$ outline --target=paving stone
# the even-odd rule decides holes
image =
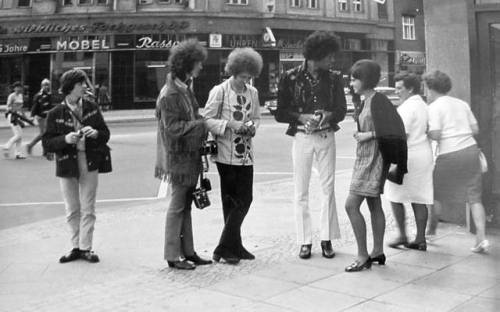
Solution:
[[[433,273],[426,277],[415,282],[415,284],[425,287],[431,287],[473,296],[485,291],[498,283],[498,279],[473,274],[463,273],[459,273],[451,269],[445,269],[440,271]]]
[[[294,288],[298,288],[299,284],[253,275],[247,275],[245,276],[237,277],[233,279],[218,283],[208,288],[214,290],[232,295],[258,300],[261,300],[269,298]]]
[[[273,279],[286,281],[293,282],[299,284],[307,284],[333,275],[331,270],[322,269],[315,267],[310,266],[305,263],[303,265],[288,263],[284,263],[275,265],[264,270],[257,271],[252,274]]]
[[[480,297],[493,299],[500,300],[500,282],[494,286],[482,292],[478,295]]]
[[[266,302],[294,310],[295,311],[321,312],[328,311],[330,312],[341,311],[347,308],[363,301],[364,299],[334,292],[324,290],[307,286],[304,286],[281,294],[266,300]]]
[[[465,258],[448,254],[439,253],[435,253],[412,250],[401,254],[396,255],[391,257],[391,262],[395,262],[402,263],[434,269],[441,269],[448,266],[452,265]]]
[[[413,308],[406,306],[400,306],[382,302],[372,301],[366,301],[359,304],[349,308],[343,311],[350,312],[402,312],[400,311],[409,312],[421,312],[421,310],[417,308]]]
[[[409,284],[384,294],[375,298],[375,301],[383,302],[415,309],[420,309],[420,311],[448,311],[468,301],[471,297],[469,296],[451,292],[442,291],[438,289]]]
[[[375,275],[368,271],[364,272],[359,272],[347,273],[347,272],[340,274],[309,284],[310,287],[315,287],[349,295],[368,299],[395,289],[404,285],[404,284],[391,281],[380,278],[380,276]]]
[[[485,298],[474,298],[465,303],[453,309],[452,312],[467,312],[472,311],[491,312],[495,312],[499,311],[500,307],[500,300],[491,299]]]

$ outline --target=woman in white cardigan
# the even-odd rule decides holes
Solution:
[[[260,74],[263,64],[262,57],[254,50],[250,48],[237,48],[230,53],[225,69],[231,77],[211,90],[203,113],[210,132],[216,137],[218,152],[215,159],[220,178],[222,204],[225,224],[219,242],[213,254],[213,259],[219,262],[221,258],[230,264],[236,264],[242,259],[252,260],[256,258],[243,246],[241,236],[241,226],[252,202],[253,172],[254,157],[252,141],[260,121],[260,108],[257,90],[249,84],[250,80]]]

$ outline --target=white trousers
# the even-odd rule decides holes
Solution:
[[[73,248],[78,248],[82,250],[92,250],[92,244],[95,220],[96,220],[95,211],[96,194],[98,182],[98,170],[89,172],[87,168],[87,162],[85,152],[78,152],[78,162],[80,174],[79,178],[60,178],[60,185],[65,205],[67,222],[69,226],[71,235],[71,241]]]
[[[9,124],[11,129],[13,133],[13,135],[9,140],[4,146],[3,148],[7,150],[11,149],[14,144],[15,146],[15,154],[17,155],[21,155],[22,153],[22,140],[23,132],[22,128],[18,125],[14,125],[11,123],[9,118]]]
[[[321,187],[322,199],[320,217],[320,240],[330,240],[340,238],[340,234],[335,197],[335,172],[336,156],[335,133],[331,130],[330,132],[316,133],[308,135],[299,131],[295,136],[292,149],[293,159],[295,192],[294,205],[296,217],[297,229],[297,240],[299,245],[312,243],[312,224],[309,203],[309,187],[312,168],[314,157],[317,163]]]

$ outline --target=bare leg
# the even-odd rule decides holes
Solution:
[[[405,220],[405,208],[403,204],[399,203],[391,202],[391,205],[394,217],[396,221],[399,231],[399,236],[398,241],[406,241],[407,237],[406,231]]]
[[[440,202],[438,201],[434,201],[434,205],[430,205],[427,207],[431,210],[429,221],[429,225],[427,233],[429,235],[435,235],[438,225],[442,210],[442,206]]]
[[[380,196],[376,197],[367,197],[367,203],[371,214],[371,218],[373,237],[373,243],[372,256],[377,256],[383,254],[383,242],[385,230],[385,216],[382,207],[381,200]]]
[[[485,226],[486,220],[484,206],[480,203],[472,203],[474,204],[470,204],[473,220],[476,228],[476,244],[478,244],[484,240],[485,240]]]
[[[416,223],[417,232],[415,240],[416,243],[425,242],[425,231],[428,217],[428,213],[427,208],[425,204],[420,204],[412,203],[412,207],[414,212]]]
[[[366,236],[366,225],[365,220],[363,216],[360,212],[360,207],[365,197],[359,195],[349,194],[345,204],[345,208],[351,223],[355,236],[357,242],[358,252],[358,259],[360,263],[364,263],[369,257],[367,249]]]

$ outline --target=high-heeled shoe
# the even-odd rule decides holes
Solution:
[[[405,243],[405,247],[411,249],[423,251],[426,251],[427,247],[427,245],[426,241],[421,242],[417,242],[413,241],[414,242],[410,242],[406,244]]]
[[[195,265],[194,265],[190,263],[186,260],[179,260],[175,261],[167,261],[169,267],[181,270],[193,270],[196,268]]]
[[[473,247],[471,249],[472,252],[477,253],[487,252],[490,245],[488,240],[484,240],[480,242],[480,243]]]
[[[254,255],[248,251],[245,247],[241,246],[240,245],[238,255],[241,260],[253,260],[255,259],[255,255]]]
[[[185,259],[192,262],[196,265],[205,265],[212,264],[212,261],[210,260],[204,259],[200,257],[195,253],[194,254],[190,256],[186,256]]]
[[[407,244],[408,242],[409,241],[405,238],[398,238],[398,239],[391,242],[387,245],[391,248],[399,248],[399,246],[403,246]]]
[[[329,240],[327,241],[321,241],[322,256],[326,258],[333,258],[335,255],[335,253],[332,247],[331,241]]]
[[[380,265],[385,265],[386,259],[386,257],[384,253],[381,254],[375,257],[369,257],[369,261],[373,263],[373,262],[377,262]]]
[[[356,260],[351,264],[345,268],[345,271],[348,272],[356,272],[361,271],[364,269],[370,269],[372,264],[373,263],[369,260],[371,259],[369,258],[363,263],[362,263],[358,260]]]
[[[311,256],[311,252],[312,244],[305,244],[300,247],[299,257],[302,259],[309,259]]]
[[[236,256],[228,253],[220,253],[214,252],[213,255],[213,260],[216,262],[220,262],[221,257],[227,264],[232,264],[234,265],[239,263],[241,259]]]

